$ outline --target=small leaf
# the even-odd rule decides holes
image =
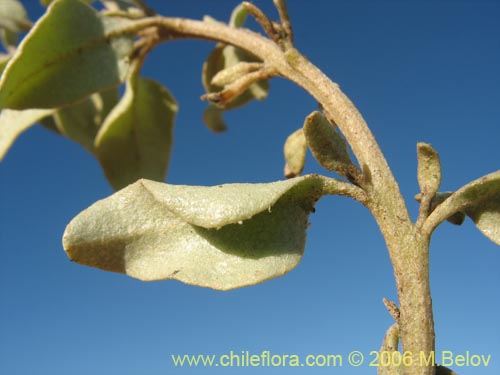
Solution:
[[[16,0],[1,0],[0,5],[0,29],[4,29],[8,30],[13,33],[20,33],[29,30],[31,23],[28,18],[27,13],[24,7],[20,1]]]
[[[379,352],[381,357],[383,354],[381,353],[392,353],[398,351],[399,339],[399,327],[398,323],[394,323],[387,331],[383,342]],[[393,363],[388,363],[388,365],[383,365],[385,364],[379,362],[378,375],[399,375],[403,373],[403,367],[394,365]]]
[[[242,5],[244,4],[239,4],[238,6],[234,8],[230,17],[229,25],[232,27],[238,28],[243,26],[246,20],[248,13],[247,9]]]
[[[92,8],[80,1],[70,0],[57,0],[48,9],[23,40],[5,71],[0,82],[0,108],[22,109],[35,108],[54,108],[71,104],[93,93],[119,84],[125,77],[129,67],[129,55],[133,46],[132,36],[120,36],[118,30],[129,24],[129,20],[101,16]]]
[[[359,180],[362,176],[359,170],[352,162],[348,150],[346,141],[338,132],[335,126],[331,124],[322,113],[318,111],[313,111],[305,120],[303,128],[307,143],[313,155],[320,165],[330,171],[334,171],[349,179]]]
[[[306,158],[307,145],[304,133],[302,127],[289,136],[286,141],[284,146],[285,168],[285,177],[290,178],[299,176],[302,172],[305,164]]]
[[[95,143],[98,158],[109,182],[117,190],[141,178],[146,178],[163,182],[165,178],[172,144],[174,119],[178,109],[175,100],[165,87],[154,81],[148,79],[138,78],[135,74],[128,80],[125,94],[118,104],[107,117],[97,136]]]
[[[227,128],[223,118],[223,110],[211,103],[210,103],[205,110],[203,114],[203,118],[207,128],[215,132],[226,132]]]
[[[421,192],[431,197],[435,195],[438,190],[441,183],[441,168],[439,156],[432,146],[421,142],[417,144],[418,164],[418,181]]]
[[[204,63],[202,76],[205,89],[208,93],[215,93],[220,91],[220,87],[212,83],[213,78],[218,73],[242,62],[247,62],[254,63],[260,61],[252,55],[246,52],[231,46],[218,45]],[[236,98],[227,104],[223,106],[223,110],[231,110],[242,106],[255,99],[262,100],[267,97],[269,89],[269,80],[261,80],[254,83],[246,90]]]
[[[64,248],[70,258],[78,263],[128,275],[143,280],[177,279],[185,283],[222,290],[232,289],[255,284],[287,273],[299,263],[304,250],[308,216],[315,201],[319,197],[320,181],[317,177],[310,175],[300,178],[265,184],[233,184],[210,187],[182,186],[169,185],[151,181],[141,180],[105,199],[94,204],[74,218],[66,229],[63,239]]]
[[[223,87],[232,83],[236,81],[243,76],[249,73],[253,72],[262,68],[263,64],[254,62],[255,63],[241,61],[225,69],[218,72],[212,79],[211,84],[217,86]]]
[[[212,81],[217,74],[224,71],[223,78],[226,73],[232,69],[239,69],[246,64],[251,63],[245,67],[255,69],[255,63],[263,63],[258,58],[248,52],[229,45],[218,44],[209,56],[203,65],[202,80],[205,89],[208,94],[216,93],[221,90],[218,80]],[[225,110],[231,110],[242,106],[255,99],[262,100],[266,98],[269,91],[269,80],[263,79],[253,83],[239,95],[235,98],[231,97],[229,103],[219,106]],[[247,15],[246,9],[240,4],[232,13],[229,25],[233,27],[240,27],[243,25]],[[205,16],[205,21],[210,23],[217,22]],[[217,115],[222,122],[222,112]],[[216,116],[215,111],[211,110],[210,114]],[[206,124],[209,128],[213,124]],[[235,77],[240,79],[243,77]],[[232,83],[236,80],[235,78]]]
[[[55,110],[33,110],[17,111],[4,109],[0,113],[0,162],[15,140],[20,134],[43,118],[49,116],[54,113]]]
[[[458,213],[465,213],[473,220],[480,231],[491,240],[500,245],[500,171],[497,171],[480,178],[464,186],[452,194],[434,209],[434,210],[427,220],[431,222],[432,230],[444,220]]]

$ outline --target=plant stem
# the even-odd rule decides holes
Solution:
[[[327,118],[341,130],[352,149],[362,169],[366,183],[363,187],[368,197],[362,199],[374,216],[385,239],[394,269],[400,305],[400,316],[399,325],[403,350],[412,352],[414,356],[413,366],[405,367],[403,371],[404,375],[433,375],[433,367],[420,367],[420,354],[426,357],[434,350],[434,330],[429,281],[428,249],[430,235],[420,235],[410,218],[396,181],[373,135],[356,107],[340,89],[338,85],[334,83],[294,48],[290,48],[284,52],[277,44],[259,34],[243,29],[232,28],[222,23],[213,22],[209,23],[185,19],[153,17],[135,22],[120,32],[133,32],[152,26],[159,27],[160,38],[165,41],[182,38],[196,38],[207,39],[232,45],[250,52],[261,59],[277,75],[295,82],[309,93],[320,103]]]

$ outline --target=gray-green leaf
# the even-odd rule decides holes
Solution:
[[[427,219],[432,230],[443,221],[453,215],[460,212],[464,212],[473,220],[480,231],[495,243],[500,244],[500,171],[497,171],[480,178],[464,186],[452,194],[440,204],[435,209]]]
[[[31,110],[17,111],[5,109],[0,112],[0,162],[17,137],[24,131],[33,125],[34,125],[43,118],[49,116],[54,113],[54,110]]]
[[[174,121],[178,108],[176,101],[165,87],[152,80],[136,77],[135,73],[127,82],[127,86],[125,94],[118,104],[107,117],[97,136],[95,143],[98,158],[109,182],[117,190],[141,178],[145,178],[160,181],[165,179],[171,151]]]
[[[467,215],[474,221],[478,229],[487,237],[495,243],[500,245],[500,184],[498,184],[496,194],[492,194],[488,199],[483,201],[481,204],[472,206],[466,210]]]
[[[304,133],[302,127],[291,134],[287,139],[284,146],[285,168],[284,173],[285,177],[289,178],[299,176],[302,172],[304,168],[306,157],[307,145]]]
[[[219,133],[224,132],[228,129],[224,121],[223,114],[223,110],[218,107],[214,104],[210,103],[207,107],[203,113],[203,118],[207,128],[213,131]]]
[[[417,144],[418,166],[418,181],[421,192],[430,196],[433,197],[438,190],[441,183],[441,168],[439,156],[432,146],[421,142]]]
[[[202,79],[205,89],[208,93],[219,92],[221,88],[212,83],[212,79],[217,73],[242,62],[258,62],[259,60],[247,52],[236,48],[232,46],[218,45],[209,56],[204,64],[203,69]],[[235,99],[224,106],[224,110],[234,109],[242,106],[255,99],[262,100],[267,97],[269,89],[269,80],[262,80],[252,84],[251,86]]]
[[[124,79],[129,67],[129,55],[133,46],[132,36],[117,35],[117,30],[129,25],[130,20],[100,16],[94,9],[80,1],[70,0],[56,0],[48,9],[23,40],[6,69],[0,82],[0,108],[20,109],[39,108],[54,108],[69,105],[93,93],[116,85]]]
[[[202,78],[202,82],[207,93],[219,92],[222,88],[212,83],[212,79],[220,72],[237,65],[242,62],[248,62],[252,63],[261,61],[250,53],[230,45],[218,44],[209,56],[203,65]],[[254,83],[240,95],[233,100],[223,106],[217,113],[212,109],[208,109],[209,113],[204,115],[205,122],[208,118],[210,122],[206,123],[208,128],[212,129],[214,124],[220,125],[216,128],[222,129],[221,124],[224,123],[222,115],[223,111],[237,108],[242,106],[255,99],[262,100],[267,97],[269,90],[269,80],[265,79]],[[230,27],[240,27],[244,24],[247,14],[246,10],[241,4],[233,10],[229,23]],[[205,22],[214,22],[209,20]],[[217,121],[211,121],[215,118]]]
[[[312,174],[299,178],[264,184],[232,184],[208,187],[170,185],[146,180],[141,180],[105,199],[96,203],[78,215],[67,227],[63,239],[64,248],[70,258],[78,263],[110,271],[125,273],[142,280],[176,279],[189,284],[223,290],[251,285],[284,275],[300,262],[304,250],[308,216],[321,193],[321,180]]]
[[[2,0],[0,3],[0,29],[5,29],[13,33],[19,33],[30,29],[31,23],[28,17],[25,9],[21,2],[17,0]]]
[[[303,128],[307,143],[313,155],[320,165],[328,170],[336,172],[349,179],[360,180],[360,171],[352,162],[350,157],[345,139],[340,135],[335,126],[330,123],[322,113],[318,111],[314,111],[305,119]]]
[[[95,154],[94,142],[98,131],[111,109],[115,106],[118,101],[118,91],[115,87],[100,93],[96,93],[74,105],[60,109],[54,115],[54,121],[58,131],[62,134],[80,144],[88,150],[91,154]]]

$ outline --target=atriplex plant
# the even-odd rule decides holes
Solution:
[[[110,271],[121,272],[143,280],[176,279],[189,284],[225,290],[251,285],[285,274],[297,265],[303,254],[308,217],[318,199],[329,194],[349,196],[369,209],[379,226],[387,245],[397,284],[399,306],[386,300],[386,305],[396,321],[387,334],[381,350],[397,351],[400,339],[403,353],[401,366],[378,367],[381,374],[428,375],[435,373],[435,367],[420,360],[434,350],[434,330],[429,281],[429,244],[432,233],[445,220],[460,225],[468,215],[483,234],[500,245],[500,171],[489,174],[453,192],[439,192],[441,172],[438,154],[429,144],[417,144],[420,212],[415,223],[411,220],[398,186],[376,141],[357,109],[335,84],[294,48],[292,28],[284,0],[274,0],[281,22],[273,22],[255,5],[245,2],[235,10],[228,25],[207,17],[202,21],[159,16],[140,0],[102,0],[103,8],[99,13],[82,0],[54,0],[37,24],[31,25],[21,4],[16,0],[2,0],[0,7],[0,26],[8,54],[0,63],[0,70],[4,70],[0,84],[0,158],[20,132],[38,122],[80,143],[98,159],[110,183],[118,192],[86,209],[68,225],[63,240],[65,251],[73,261]],[[318,101],[321,110],[312,112],[306,119],[303,127],[292,134],[285,143],[286,173],[288,180],[265,184],[235,184],[210,187],[177,186],[160,183],[165,177],[172,141],[172,127],[177,108],[175,100],[161,84],[139,76],[144,59],[158,43],[186,38],[201,38],[220,42],[204,64],[203,74],[209,105],[205,113],[206,124],[215,131],[225,130],[221,112],[267,96],[267,80],[273,77],[285,78],[304,88]],[[308,147],[323,168],[337,173],[339,178],[316,175],[300,176]],[[241,28],[249,12],[262,27],[267,36]],[[28,34],[17,48],[17,34],[28,30]],[[125,82],[125,93],[120,99],[117,88]],[[349,147],[357,161],[351,161]],[[451,373],[438,366],[438,372]]]

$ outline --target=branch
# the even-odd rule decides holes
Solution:
[[[362,116],[354,105],[340,89],[338,85],[333,82],[294,48],[285,52],[273,41],[257,33],[247,29],[233,28],[223,23],[214,21],[206,22],[180,18],[158,17],[150,18],[136,21],[115,33],[136,33],[141,30],[153,26],[159,27],[160,40],[165,41],[186,38],[205,39],[232,45],[247,51],[259,58],[277,75],[294,82],[311,94],[320,104],[329,120],[337,125],[351,147],[365,176],[370,194],[372,198],[369,207],[375,217],[386,240],[399,237],[404,232],[408,233],[411,229],[410,217],[396,181],[373,135]],[[391,254],[392,261],[397,261],[395,254]]]

